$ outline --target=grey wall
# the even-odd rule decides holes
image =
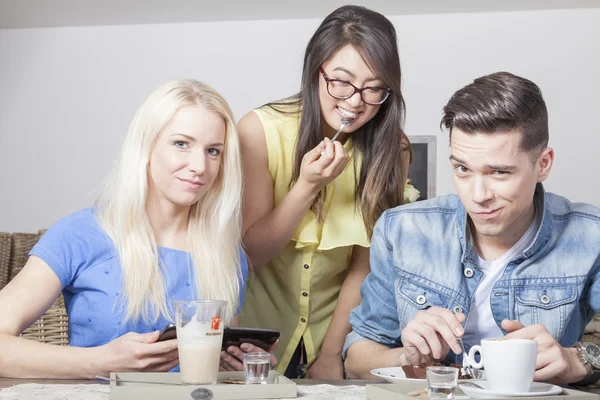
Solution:
[[[262,103],[291,94],[298,90],[304,47],[321,20],[263,21],[0,30],[0,231],[33,231],[50,225],[61,217],[90,205],[116,154],[135,109],[149,91],[163,80],[179,77],[193,77],[211,84],[229,100],[237,118]],[[448,160],[447,136],[438,129],[442,107],[454,91],[478,76],[500,70],[507,70],[530,78],[541,86],[549,107],[552,145],[556,152],[556,161],[547,188],[576,200],[600,205],[596,155],[600,142],[596,121],[600,104],[600,9],[503,13],[456,14],[390,17],[397,29],[404,77],[404,90],[408,109],[406,129],[409,135],[437,135],[437,194],[453,193]]]

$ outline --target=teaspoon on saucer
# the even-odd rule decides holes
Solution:
[[[159,382],[155,381],[137,380],[131,380],[115,378],[112,378],[101,376],[96,375],[95,377],[96,379],[108,382],[127,383],[153,384],[170,385],[180,385],[180,383],[176,382]]]
[[[476,383],[465,381],[461,381],[459,384],[460,387],[462,385],[472,387],[480,389],[486,389]]]

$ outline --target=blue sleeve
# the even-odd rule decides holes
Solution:
[[[591,283],[589,289],[587,293],[587,302],[594,311],[596,313],[600,313],[600,255],[599,255],[594,266],[593,267],[590,274],[591,278]],[[591,313],[590,319],[592,318],[594,313]]]
[[[358,307],[351,312],[349,319],[352,329],[346,339],[343,349],[343,356],[345,359],[348,348],[357,341],[368,339],[381,344],[392,347],[397,347],[401,346],[398,314],[394,289],[397,279],[394,264],[392,249],[386,238],[386,229],[388,214],[386,211],[380,218],[375,226],[371,242],[370,255],[370,263],[371,271],[361,286],[360,292],[362,300]]]
[[[47,230],[29,253],[43,260],[55,273],[59,279],[63,289],[73,281],[81,268],[95,261],[98,255],[97,239],[102,238],[103,236],[90,209],[86,209],[63,218]],[[107,240],[105,236],[102,240]]]
[[[247,256],[244,250],[242,248],[240,251],[240,255],[241,273],[242,273],[239,284],[239,301],[237,310],[236,315],[242,312],[245,299],[245,294],[246,286],[248,271],[248,265]]]

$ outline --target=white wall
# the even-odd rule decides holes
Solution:
[[[294,93],[298,90],[304,47],[321,20],[293,20],[289,21],[270,21],[0,30],[0,231],[35,231],[76,210],[90,205],[115,156],[136,107],[153,87],[165,80],[177,77],[193,77],[211,84],[228,99],[237,118],[262,103]],[[556,161],[547,189],[600,206],[596,156],[600,143],[596,121],[600,103],[600,9],[582,10],[476,14],[455,14],[390,17],[397,29],[404,77],[404,88],[408,109],[406,129],[409,135],[438,135],[438,194],[453,192],[448,165],[447,135],[438,129],[442,107],[453,92],[478,76],[500,70],[507,70],[527,77],[541,85],[550,110],[551,144],[556,149]]]

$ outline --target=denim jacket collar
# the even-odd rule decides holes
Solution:
[[[534,195],[534,201],[536,209],[541,208],[543,209],[542,223],[540,224],[533,243],[523,252],[524,257],[528,258],[532,255],[541,250],[544,245],[549,241],[552,230],[552,223],[551,212],[548,208],[548,204],[547,195],[541,183],[537,183]],[[459,240],[463,250],[462,263],[474,265],[477,263],[478,255],[473,245],[470,243],[468,230],[468,215],[463,205],[459,201],[457,212],[457,219]]]

